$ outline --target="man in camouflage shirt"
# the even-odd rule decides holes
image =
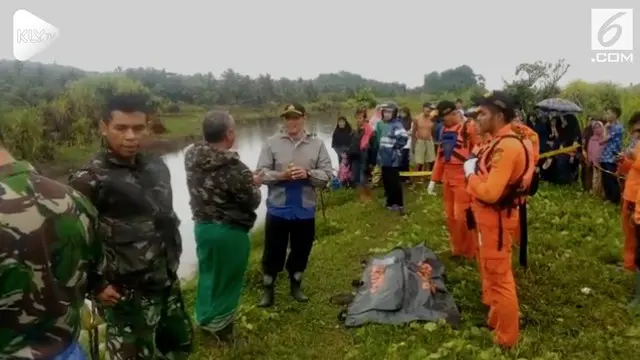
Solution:
[[[111,287],[106,286],[101,274],[104,264],[101,242],[95,237],[97,228],[96,210],[81,194],[66,186],[38,174],[29,163],[15,160],[4,147],[0,139],[0,359],[84,359],[83,354],[76,342],[81,328],[81,311],[86,293],[99,294],[98,298],[104,302],[117,295]]]
[[[198,287],[196,303],[196,321],[201,328],[216,335],[219,340],[224,342],[232,340],[233,320],[241,294],[250,251],[249,231],[253,226],[256,219],[256,210],[261,200],[260,186],[260,177],[253,174],[245,164],[241,162],[237,153],[230,150],[235,140],[234,119],[225,112],[213,111],[205,115],[203,123],[203,133],[204,141],[196,143],[188,149],[185,155],[185,166],[191,207],[195,224],[195,236],[199,266]]]
[[[116,304],[105,309],[107,351],[113,360],[172,358],[186,358],[191,349],[193,332],[189,318],[185,312],[177,272],[182,246],[178,229],[179,221],[173,210],[169,170],[160,158],[141,154],[139,150],[141,142],[148,132],[147,98],[135,95],[122,95],[111,98],[99,126],[107,145],[93,157],[84,168],[71,175],[70,185],[88,197],[98,210],[101,234],[104,240],[107,263],[105,277],[118,288],[122,297]]]

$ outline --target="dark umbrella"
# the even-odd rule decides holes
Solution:
[[[559,98],[551,98],[540,101],[535,107],[539,109],[545,111],[555,111],[562,112],[577,113],[582,112],[582,108],[576,104],[568,100]]]

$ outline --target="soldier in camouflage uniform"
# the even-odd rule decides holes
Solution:
[[[101,242],[96,240],[97,221],[95,208],[79,193],[68,187],[38,174],[29,163],[15,160],[2,145],[0,138],[0,328],[0,359],[84,359],[84,355],[76,342],[81,328],[81,311],[86,293],[105,295],[108,291],[101,274],[101,268],[104,264]]]
[[[88,197],[99,212],[100,232],[104,239],[107,264],[104,276],[119,289],[122,298],[113,306],[105,308],[107,350],[112,360],[144,359],[173,359],[186,358],[192,347],[193,332],[190,320],[185,311],[177,274],[182,247],[178,229],[179,221],[172,208],[172,194],[169,170],[160,158],[139,153],[140,143],[148,132],[147,99],[133,95],[115,96],[109,101],[99,128],[106,142],[103,149],[94,155],[85,167],[70,176],[70,185]]]
[[[196,303],[196,319],[200,328],[216,335],[219,340],[224,342],[232,340],[232,333],[234,316],[241,294],[250,251],[250,242],[249,233],[256,219],[256,210],[261,200],[259,175],[254,176],[247,166],[241,162],[237,153],[230,151],[235,139],[234,122],[231,116],[224,112],[214,111],[206,115],[203,122],[204,141],[195,144],[187,150],[185,157],[185,166],[190,197],[190,203],[195,224],[195,236],[199,266],[198,287]]]

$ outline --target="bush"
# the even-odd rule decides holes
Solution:
[[[610,83],[588,83],[580,80],[569,83],[563,90],[561,96],[575,102],[583,108],[583,119],[587,116],[602,116],[607,107],[614,106],[620,107],[623,111],[622,120],[625,121],[635,112],[640,110],[640,87],[623,87]]]
[[[6,146],[16,157],[24,159],[31,159],[52,160],[54,151],[53,142],[46,140],[46,131],[44,131],[43,120],[41,109],[34,108],[16,109],[5,114],[0,124],[0,128],[4,137]]]
[[[103,75],[84,78],[70,84],[62,95],[56,99],[37,107],[22,109],[15,109],[5,114],[1,124],[8,148],[18,157],[29,160],[42,161],[53,160],[57,145],[82,146],[92,144],[98,137],[98,123],[102,115],[102,110],[109,96],[127,93],[135,93],[150,94],[149,90],[139,82],[123,75]],[[156,109],[160,104],[160,100],[149,97],[149,103],[152,109]],[[154,128],[165,128],[155,122]]]

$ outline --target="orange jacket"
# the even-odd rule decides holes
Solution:
[[[640,188],[640,144],[637,144],[633,150],[635,157],[635,161],[627,157],[623,157],[619,172],[626,177],[623,194],[623,199],[632,202],[636,202],[638,191]]]
[[[467,190],[473,197],[472,207],[477,223],[487,226],[502,226],[506,229],[516,229],[518,225],[517,211],[511,211],[518,207],[520,199],[525,196],[532,179],[535,170],[534,153],[530,142],[524,141],[512,131],[512,127],[508,125],[500,129],[489,146],[484,148],[479,159],[476,174],[471,175],[468,179]],[[495,216],[499,212],[500,216]]]
[[[479,157],[484,148],[491,144],[492,138],[491,134],[487,133],[482,133],[484,134],[476,134],[475,144],[473,150],[472,148],[472,153],[475,157]]]
[[[540,146],[539,142],[539,138],[536,132],[528,126],[522,123],[516,122],[518,123],[512,123],[512,130],[524,140],[525,139],[531,142],[533,153],[533,158],[535,163],[537,163],[540,154],[539,153]]]
[[[471,121],[466,121],[443,129],[440,139],[440,144],[432,175],[433,182],[454,183],[464,183],[464,175],[463,164],[469,158],[476,143],[476,132],[475,123]],[[448,145],[452,149],[451,154],[449,159],[447,159],[445,149]]]

